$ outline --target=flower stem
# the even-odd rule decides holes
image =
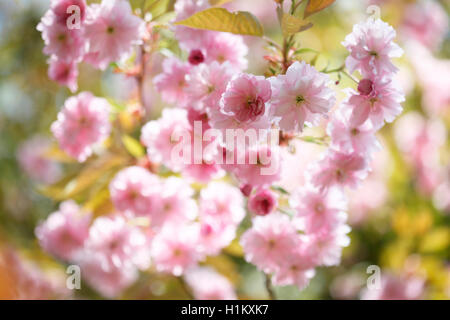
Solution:
[[[265,274],[265,285],[268,295],[271,301],[272,300],[276,300],[276,298],[275,294],[271,285],[271,279],[269,275],[267,274]]]

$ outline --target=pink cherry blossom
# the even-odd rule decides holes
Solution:
[[[194,192],[186,180],[175,177],[170,177],[163,181],[159,194],[159,202],[158,204],[160,209],[153,213],[151,224],[154,228],[158,228],[167,223],[181,223],[194,220],[198,214],[198,208],[196,202],[192,198]]]
[[[91,219],[90,214],[83,212],[79,206],[73,201],[69,200],[61,203],[59,210],[53,213],[43,222],[36,228],[36,235],[43,249],[57,257],[66,261],[73,261],[75,256],[79,250],[81,250],[88,236],[90,220]]]
[[[212,256],[218,255],[222,249],[228,246],[236,236],[237,226],[227,221],[229,224],[225,224],[214,216],[202,216],[200,224],[200,232],[197,247],[200,252],[205,255]]]
[[[37,27],[38,31],[42,32],[42,36],[45,46],[43,50],[46,55],[55,56],[58,60],[62,60],[68,62],[76,62],[80,61],[85,53],[85,41],[82,29],[70,29],[64,24],[59,24],[56,20],[57,18],[52,10],[49,10],[42,18]]]
[[[209,65],[203,64],[195,68],[186,76],[187,85],[185,93],[189,96],[189,100],[195,103],[196,108],[205,110],[208,108],[212,108],[219,109],[219,102],[222,95],[225,91],[228,83],[234,74],[230,64],[227,62],[220,64],[218,62],[214,62]]]
[[[195,29],[179,25],[175,25],[175,36],[179,43],[181,48],[188,51],[194,49],[198,49],[202,44],[207,33],[212,32],[210,31]],[[185,19],[198,12],[206,9],[210,6],[208,0],[179,0],[175,2],[174,8],[176,15],[176,21],[180,21]]]
[[[304,289],[308,285],[310,281],[315,275],[315,271],[314,269],[315,265],[314,260],[311,256],[312,255],[306,251],[308,250],[305,245],[300,246],[289,255],[286,258],[281,265],[276,271],[272,279],[273,284],[281,286],[290,285],[295,285],[300,290]]]
[[[237,298],[232,285],[228,279],[211,268],[209,267],[197,267],[187,271],[184,277],[187,283],[192,289],[195,299],[202,300],[236,300]]]
[[[206,53],[206,57],[205,59],[206,63],[211,63],[215,61],[219,62],[221,64],[225,62],[229,63],[231,67],[238,71],[242,71],[247,69],[248,62],[246,58],[245,58],[248,52],[248,48],[244,42],[242,36],[226,33],[207,33],[204,41],[204,45]]]
[[[178,224],[168,224],[156,235],[152,242],[151,252],[154,265],[159,272],[169,273],[175,276],[181,276],[188,268],[195,266],[202,257],[197,248],[200,228],[198,224],[191,224],[189,225],[177,223]]]
[[[221,100],[221,109],[222,113],[229,115],[238,123],[250,123],[255,122],[265,115],[269,106],[268,102],[269,102],[272,93],[270,85],[270,82],[263,77],[242,73],[229,82]]]
[[[271,116],[276,118],[280,128],[284,131],[290,132],[294,131],[301,132],[305,122],[317,125],[318,115],[326,115],[335,103],[335,93],[329,88],[330,80],[328,76],[319,72],[313,67],[303,61],[301,62],[296,62],[290,66],[285,75],[279,75],[269,79],[272,85]]]
[[[268,214],[274,211],[277,207],[277,196],[274,192],[266,188],[257,190],[253,195],[250,196],[248,203],[248,207],[254,214],[263,216]]]
[[[83,92],[75,96],[71,97],[67,99],[62,110],[58,114],[58,119],[52,124],[51,129],[61,148],[71,156],[75,157],[78,161],[83,162],[91,155],[93,145],[101,142],[109,135],[110,129],[109,114],[110,106],[106,99],[94,97],[90,92]]]
[[[96,219],[89,230],[89,237],[86,241],[82,255],[95,255],[96,261],[104,271],[109,272],[115,269],[121,269],[134,268],[145,269],[149,267],[150,262],[149,245],[149,241],[147,237],[139,228],[134,226],[125,220],[122,216],[116,215],[103,216]]]
[[[369,154],[373,151],[381,147],[376,139],[375,131],[369,122],[358,126],[354,126],[350,125],[349,116],[344,115],[341,113],[336,112],[327,127],[327,133],[331,138],[331,146],[335,149],[344,152],[353,152],[361,154]]]
[[[134,283],[138,277],[138,270],[132,266],[126,266],[119,268],[111,268],[107,269],[103,267],[103,261],[104,257],[93,252],[89,252],[80,257],[77,262],[80,266],[83,279],[92,287],[102,295],[108,298],[113,298],[118,296],[124,290]]]
[[[176,58],[169,58],[163,61],[163,72],[155,77],[153,82],[156,88],[161,94],[163,100],[168,103],[178,103],[178,106],[182,106],[186,105],[188,101],[187,99],[186,88],[188,84],[186,80],[186,75],[190,73],[191,65],[181,61]]]
[[[131,7],[128,1],[120,0],[103,0],[100,5],[90,7],[90,14],[85,23],[85,36],[89,44],[88,56],[84,59],[100,69],[105,69],[109,63],[121,60],[131,52],[133,45],[140,44],[144,29],[144,22],[138,17],[133,15]]]
[[[314,165],[309,173],[311,177],[311,183],[322,190],[332,186],[348,186],[354,188],[367,176],[368,170],[367,160],[361,155],[344,153],[332,150],[329,150],[322,158],[321,160]]]
[[[183,167],[182,170],[182,175],[195,181],[203,183],[207,183],[213,179],[217,179],[218,178],[223,177],[224,173],[220,166],[215,163],[208,163],[204,162],[199,164],[192,163]]]
[[[353,28],[353,32],[347,36],[342,44],[345,46],[350,53],[346,60],[346,68],[352,73],[356,70],[360,71],[364,76],[373,75],[382,76],[391,74],[397,70],[390,59],[399,57],[403,54],[403,50],[393,41],[396,36],[396,32],[391,26],[379,19],[374,20],[370,18],[367,21],[356,24]]]
[[[259,186],[267,186],[280,179],[281,169],[280,160],[280,154],[278,148],[275,146],[271,147],[266,145],[261,145],[249,149],[245,151],[245,162],[242,164],[238,163],[234,165],[232,171],[237,178],[242,183],[249,183],[256,187]]]
[[[158,177],[142,167],[133,166],[124,169],[119,172],[111,182],[109,187],[112,201],[117,209],[126,214],[151,217],[151,215],[160,210],[160,194],[161,183]]]
[[[401,113],[403,109],[401,104],[406,100],[403,93],[396,83],[389,79],[371,78],[364,78],[358,87],[359,94],[352,94],[344,104],[345,108],[352,109],[349,121],[350,126],[360,126],[368,119],[375,129],[379,129],[384,123],[384,121],[390,123]]]
[[[178,171],[184,166],[183,159],[179,159],[174,155],[172,153],[175,146],[188,144],[190,147],[191,141],[185,141],[185,139],[191,138],[191,127],[187,117],[187,110],[178,108],[170,109],[165,109],[163,110],[161,118],[149,122],[142,128],[141,141],[147,148],[149,158],[152,162],[163,163],[172,170]],[[190,160],[190,156],[186,159]]]
[[[278,266],[282,264],[298,245],[300,240],[297,231],[287,215],[279,213],[275,213],[265,216],[258,216],[253,219],[253,226],[242,235],[240,241],[244,249],[246,261],[256,265],[260,269],[266,272],[270,272],[278,269]]]
[[[301,229],[305,231],[308,234],[318,232],[322,229],[326,229],[327,230],[336,226],[340,223],[346,221],[346,215],[345,211],[347,207],[344,195],[341,190],[336,188],[322,191],[308,187],[306,188],[298,191],[297,192],[292,199],[292,206],[297,210],[297,223],[301,223]]]
[[[329,266],[337,265],[341,262],[342,249],[350,244],[350,239],[347,234],[351,231],[349,226],[345,224],[341,224],[327,230],[323,229],[319,232],[310,235],[308,240],[309,244],[308,244],[310,252],[315,261],[318,265]]]
[[[50,59],[49,64],[48,75],[50,79],[60,84],[68,87],[71,92],[76,92],[78,88],[77,80],[78,76],[78,72],[77,63],[73,62],[68,62],[59,60],[54,57]]]
[[[245,215],[243,197],[239,189],[222,182],[210,182],[206,188],[202,189],[199,200],[200,206],[200,219],[204,220],[208,218],[218,221],[223,225],[227,225],[231,224],[236,226],[241,222]]]
[[[59,180],[62,173],[61,166],[56,162],[46,157],[46,152],[50,151],[51,142],[48,138],[41,136],[33,136],[20,145],[17,153],[17,157],[21,167],[25,172],[29,176],[34,180],[46,184],[50,184]]]

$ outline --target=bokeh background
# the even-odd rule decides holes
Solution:
[[[374,169],[362,187],[350,194],[349,220],[352,227],[350,246],[344,250],[342,262],[338,267],[320,268],[308,288],[301,292],[293,287],[274,288],[280,299],[357,299],[369,296],[365,290],[369,264],[379,266],[389,283],[380,298],[450,299],[450,293],[450,40],[449,23],[450,1],[413,1],[407,0],[359,1],[337,0],[333,6],[310,19],[316,26],[298,36],[302,46],[320,51],[320,55],[305,53],[304,59],[319,66],[341,66],[347,53],[340,43],[351,30],[353,25],[367,18],[366,7],[372,3],[381,7],[381,18],[394,26],[398,33],[397,41],[405,51],[405,55],[395,63],[401,68],[398,78],[407,95],[403,114],[391,125],[385,126],[378,136],[384,149],[376,155],[373,165]],[[83,285],[82,289],[70,292],[66,288],[66,266],[44,253],[39,247],[34,232],[36,225],[56,209],[62,199],[56,187],[49,189],[48,185],[79,171],[79,167],[55,149],[49,128],[65,99],[71,95],[69,91],[50,81],[47,76],[47,58],[42,52],[43,42],[36,26],[49,5],[49,0],[1,0],[0,5],[0,299],[102,298],[95,291]],[[226,253],[207,262],[234,283],[240,298],[266,298],[263,275],[244,261],[239,248],[234,244]],[[87,90],[125,105],[133,105],[135,82],[110,69],[102,73],[87,66],[81,66],[78,90]],[[183,299],[188,297],[174,278],[144,272],[138,281],[119,298],[128,299]],[[268,36],[280,40],[281,35],[275,13],[273,0],[236,0],[228,4],[229,8],[250,11],[262,21]],[[296,148],[303,151],[301,157],[290,155],[287,159],[298,165],[298,173],[283,177],[283,186],[288,189],[295,188],[304,167],[322,151],[320,146],[298,141]],[[266,67],[264,43],[258,39],[246,38],[249,48],[250,73],[263,74]],[[23,159],[39,152],[56,163],[43,178],[42,168],[28,165]],[[157,116],[163,106],[148,82],[145,96],[151,115]],[[84,197],[95,188],[96,180],[86,182],[75,196]],[[150,76],[158,73],[160,66],[156,62],[148,71]],[[343,79],[340,84],[343,88],[352,84]],[[122,121],[129,123],[124,113]]]

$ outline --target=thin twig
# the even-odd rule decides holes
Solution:
[[[274,293],[273,289],[271,285],[271,279],[269,275],[267,274],[265,274],[265,286],[270,299],[271,300],[276,300],[276,297]]]

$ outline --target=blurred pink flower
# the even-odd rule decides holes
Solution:
[[[285,257],[285,261],[281,264],[280,268],[275,271],[272,281],[275,285],[283,286],[288,285],[295,285],[299,290],[303,290],[309,283],[311,279],[315,276],[315,261],[308,252],[307,253],[308,249],[305,245],[301,245],[295,250],[290,254]]]
[[[426,1],[424,2],[414,3],[409,5],[404,12],[404,16],[400,31],[405,39],[409,41],[416,40],[431,50],[436,49],[442,42],[448,30],[448,16],[446,12],[438,2],[430,1]]]
[[[91,155],[93,145],[101,142],[109,135],[110,129],[109,114],[110,106],[106,99],[98,98],[87,92],[83,92],[75,96],[71,97],[66,100],[62,110],[58,114],[57,120],[52,124],[51,129],[61,148],[71,156],[75,157],[78,161],[83,162]]]
[[[240,241],[245,253],[245,259],[249,262],[256,265],[257,267],[265,272],[272,272],[278,269],[278,266],[283,264],[285,260],[294,250],[299,244],[300,239],[296,229],[295,229],[288,216],[280,213],[275,213],[265,216],[258,216],[254,218],[252,227],[243,234]]]
[[[267,145],[261,145],[245,150],[245,163],[243,164],[238,163],[233,166],[232,171],[240,183],[247,183],[257,187],[270,185],[280,179],[281,169],[280,161],[281,163],[279,148],[276,146],[271,147]],[[256,163],[252,162],[256,160]]]
[[[36,235],[43,249],[53,255],[68,262],[73,261],[78,251],[82,249],[88,236],[91,217],[90,214],[83,212],[79,206],[73,201],[69,200],[61,203],[59,210],[53,213],[43,222],[36,228]]]
[[[201,260],[202,256],[199,252],[197,247],[200,229],[198,224],[188,224],[175,223],[171,224],[167,224],[153,239],[151,251],[153,262],[157,270],[161,272],[169,273],[175,276],[180,276],[188,269],[196,265],[199,260]]]
[[[344,153],[332,150],[329,150],[322,158],[321,160],[313,165],[309,173],[311,178],[310,179],[313,185],[323,190],[332,186],[342,186],[340,187],[348,186],[354,188],[366,177],[369,169],[366,159],[361,155]]]
[[[232,285],[228,279],[211,268],[209,267],[197,267],[187,271],[184,277],[187,283],[192,289],[195,299],[200,300],[236,300],[237,298]]]
[[[417,44],[409,44],[406,51],[412,63],[415,70],[417,79],[422,86],[423,92],[422,102],[428,114],[434,115],[445,114],[450,106],[450,92],[448,89],[450,86],[450,60],[438,59],[434,57],[429,50],[422,46]]]
[[[176,177],[170,177],[163,181],[159,191],[159,201],[158,205],[160,209],[154,212],[153,211],[151,224],[153,228],[158,228],[166,224],[182,224],[188,221],[194,220],[198,215],[198,209],[196,201],[191,197],[195,194],[187,181]]]
[[[89,236],[82,251],[77,259],[83,259],[83,256],[95,257],[95,261],[103,271],[110,272],[116,269],[124,269],[138,268],[143,270],[148,268],[150,264],[149,239],[138,227],[132,225],[124,218],[118,215],[113,215],[109,216],[104,216],[96,218],[89,230]]]
[[[340,112],[335,112],[327,127],[327,133],[331,138],[331,147],[342,152],[349,152],[361,154],[371,154],[373,151],[381,148],[375,136],[375,130],[369,122],[355,126],[350,125],[349,117]]]
[[[78,87],[77,81],[78,75],[78,70],[77,63],[72,61],[73,62],[67,62],[54,57],[49,60],[48,77],[52,80],[60,84],[68,87],[72,93],[77,91]]]
[[[425,283],[424,279],[417,277],[408,275],[406,276],[398,276],[388,273],[381,274],[381,287],[378,289],[374,288],[369,290],[368,287],[361,292],[361,299],[364,300],[419,300],[423,297]]]
[[[50,184],[59,180],[62,174],[61,166],[56,162],[45,156],[47,151],[48,152],[51,146],[51,142],[48,138],[41,136],[33,136],[20,145],[17,152],[17,156],[22,169],[34,180],[46,184]]]
[[[327,230],[323,229],[319,232],[310,235],[308,241],[309,250],[317,265],[330,266],[339,265],[340,261],[341,261],[342,249],[350,244],[350,239],[347,234],[351,231],[349,226],[345,224],[340,224]]]
[[[180,171],[185,164],[183,160],[173,156],[172,154],[174,147],[179,144],[183,145],[187,144],[190,148],[191,141],[184,141],[184,138],[191,139],[191,127],[187,117],[187,110],[176,108],[167,108],[163,110],[161,118],[149,122],[142,128],[141,139],[142,143],[147,147],[148,157],[152,162],[163,163],[172,170],[176,171]],[[190,160],[190,156],[186,159]]]
[[[64,24],[57,23],[56,18],[57,18],[52,10],[49,10],[42,18],[37,27],[38,31],[42,32],[42,37],[45,44],[43,51],[46,55],[54,56],[59,60],[65,61],[69,63],[74,62],[79,62],[85,53],[85,49],[86,41],[84,37],[83,29],[70,29]]]
[[[237,188],[222,182],[212,182],[200,192],[200,220],[207,220],[211,219],[220,223],[220,224],[225,226],[230,225],[238,226],[245,216],[244,204],[243,197],[239,189]]]
[[[297,214],[296,218],[297,222],[301,224],[301,229],[305,231],[308,234],[318,232],[323,229],[328,230],[335,227],[340,223],[345,222],[347,205],[344,195],[340,189],[335,188],[321,192],[308,187],[298,191],[294,195],[291,200],[293,206],[296,210]]]
[[[155,77],[153,81],[156,88],[160,93],[164,101],[168,103],[177,103],[179,107],[185,106],[189,101],[187,98],[186,88],[188,84],[186,80],[186,75],[188,75],[192,67],[189,63],[184,62],[172,57],[164,60],[163,65],[163,72]]]
[[[228,33],[216,32],[214,33],[207,33],[203,43],[202,44],[206,53],[205,59],[206,63],[212,63],[216,61],[221,64],[227,62],[228,62],[233,69],[240,71],[247,69],[248,63],[246,56],[248,52],[248,48],[243,40],[243,37],[238,35]]]
[[[109,187],[112,201],[116,209],[130,216],[145,216],[150,217],[156,212],[160,211],[160,199],[161,183],[158,177],[142,167],[133,166],[121,170],[110,183]]]

